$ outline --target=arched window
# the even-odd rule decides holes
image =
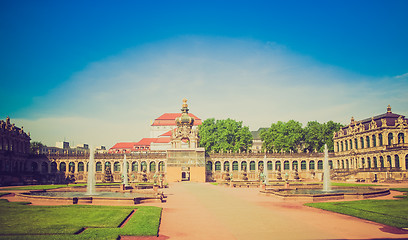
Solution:
[[[75,171],[75,163],[74,162],[70,162],[69,165],[69,172],[70,172],[74,173]]]
[[[230,170],[230,166],[229,161],[225,161],[224,164],[224,171],[229,172]]]
[[[119,172],[121,170],[120,167],[121,169],[120,164],[119,162],[115,162],[114,165],[114,170],[115,172]]]
[[[284,161],[284,170],[289,170],[290,166],[289,161],[285,160],[287,161]]]
[[[141,164],[141,171],[146,172],[147,170],[147,163],[144,161],[142,161]]]
[[[394,134],[390,133],[388,135],[388,145],[392,145],[393,135]]]
[[[106,161],[105,164],[105,171],[109,168],[111,170],[112,170],[111,165],[112,164],[108,161]]]
[[[366,136],[366,142],[367,148],[370,148],[370,137],[368,136]]]
[[[387,162],[389,167],[392,168],[392,161],[390,156],[387,156]]]
[[[320,160],[318,162],[318,168],[319,170],[323,169],[323,162],[324,161]]]
[[[102,170],[102,163],[101,162],[97,162],[96,165],[96,172],[101,172]]]
[[[138,163],[139,162],[136,161],[132,162],[132,172],[138,172]]]
[[[364,138],[362,137],[360,137],[361,148],[363,149],[364,147]]]
[[[53,173],[57,172],[57,163],[56,162],[52,162],[51,165],[51,172]]]
[[[341,169],[344,169],[344,160],[341,160]]]
[[[351,139],[349,140],[350,150],[353,149],[352,144],[352,140]]]
[[[261,168],[263,171],[264,167],[263,169],[264,165],[264,162],[263,161],[259,161],[258,164],[258,171],[261,171]]]
[[[305,160],[302,160],[301,163],[301,170],[306,170],[307,166],[306,168],[307,165]]]
[[[314,160],[311,160],[309,163],[309,170],[315,170],[315,164]]]
[[[66,172],[66,163],[65,162],[61,162],[60,164],[60,168],[59,168],[61,172]]]
[[[293,161],[292,164],[292,170],[298,170],[298,162],[297,161]]]
[[[208,171],[212,171],[212,167],[213,165],[211,161],[207,161],[206,166],[206,170]]]
[[[384,162],[384,160],[382,156],[380,156],[380,168],[384,168],[385,167]]]
[[[46,162],[42,162],[41,167],[41,172],[44,173],[48,173],[48,164]]]
[[[350,160],[346,159],[345,164],[346,165],[345,168],[348,169],[349,169],[349,161]]]
[[[369,170],[371,167],[371,160],[368,156],[367,161]]]
[[[159,164],[159,171],[161,172],[165,172],[165,165],[163,161],[160,161]]]
[[[345,140],[345,148],[347,152],[348,150],[348,142],[349,141]]]
[[[31,166],[32,172],[37,172],[38,170],[38,164],[36,162],[32,162]]]
[[[337,144],[337,151],[340,152],[340,146],[338,141]]]
[[[373,135],[372,136],[373,147],[376,147],[376,137],[377,136]]]
[[[393,156],[395,157],[395,166],[396,168],[400,168],[399,156],[397,155]]]
[[[405,168],[408,169],[408,153],[405,157]]]
[[[381,132],[379,135],[379,146],[382,146],[383,144],[383,138]]]
[[[362,168],[365,168],[365,159],[363,157],[361,161]]]
[[[221,171],[221,162],[220,161],[216,161],[215,164],[215,171]]]
[[[399,133],[398,136],[398,144],[404,143],[404,133]]]
[[[154,161],[150,162],[150,164],[149,171],[152,172],[156,172],[156,163]]]
[[[84,163],[83,162],[79,162],[78,165],[78,172],[83,172],[84,170]]]
[[[238,165],[238,161],[234,161],[232,165],[233,170],[232,168],[233,171],[238,171],[239,166]]]
[[[341,151],[344,151],[343,144],[343,140],[341,143]]]
[[[358,141],[356,137],[355,140],[355,149],[358,149]]]
[[[272,171],[273,169],[273,165],[272,161],[268,161],[267,164],[267,169],[268,171]]]
[[[373,167],[376,168],[378,167],[377,160],[377,158],[375,157],[373,157]]]
[[[281,169],[281,162],[280,161],[276,161],[275,168],[276,171],[280,171]]]
[[[330,169],[333,169],[333,161],[331,160],[329,160],[329,163]]]
[[[255,161],[251,161],[250,164],[250,171],[254,171],[255,169]]]
[[[242,161],[241,164],[241,171],[245,171],[246,173],[247,169],[247,162],[246,161]]]

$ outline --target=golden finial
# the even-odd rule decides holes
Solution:
[[[391,113],[391,106],[389,104],[387,108],[387,113]]]
[[[185,98],[181,101],[183,101],[183,105],[182,106],[183,108],[187,108],[188,107],[187,103],[187,99]]]

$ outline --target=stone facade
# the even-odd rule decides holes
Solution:
[[[381,115],[359,121],[355,121],[352,117],[350,124],[344,127],[334,134],[335,158],[334,164],[338,170],[338,177],[345,179],[368,180],[374,181],[391,180],[401,180],[407,178],[408,155],[408,144],[406,138],[408,135],[408,120],[404,116],[392,113],[389,105],[386,113]]]

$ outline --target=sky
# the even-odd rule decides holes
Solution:
[[[118,142],[134,142],[149,136],[150,126],[153,120],[165,112],[175,113],[180,111],[183,98],[187,98],[190,111],[203,120],[208,118],[223,119],[229,118],[241,121],[253,131],[279,121],[297,120],[305,126],[309,121],[327,122],[331,120],[347,125],[352,117],[358,120],[385,113],[389,103],[394,113],[408,115],[408,1],[239,1],[64,1],[15,1],[3,0],[0,4],[0,120],[10,116],[12,122],[30,133],[32,140],[54,147],[56,141],[69,141],[72,146],[84,143],[109,147]]]

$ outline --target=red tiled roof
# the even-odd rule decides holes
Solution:
[[[134,148],[132,147],[138,143],[135,142],[121,142],[117,143],[112,147],[109,149],[119,149],[130,148]]]
[[[150,146],[151,143],[157,141],[157,138],[144,138],[142,139],[134,145],[141,146]]]
[[[162,138],[158,138],[155,142],[156,143],[168,143],[172,140],[171,139],[170,137],[160,137]]]
[[[155,120],[151,126],[176,126],[175,118],[176,120],[176,118],[181,116],[182,113],[166,113],[155,119]],[[201,125],[202,123],[201,119],[191,113],[187,114],[191,117],[195,118],[194,125]]]
[[[163,137],[167,137],[172,135],[172,130],[171,130],[167,132],[162,134],[162,135],[159,136],[159,138]]]

